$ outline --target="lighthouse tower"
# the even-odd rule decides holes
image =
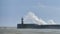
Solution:
[[[24,20],[22,16],[21,21],[22,27],[24,22],[23,20]]]

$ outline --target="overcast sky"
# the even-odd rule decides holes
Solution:
[[[46,21],[52,19],[57,23],[60,23],[60,0],[0,0],[0,26],[9,26],[13,27],[14,26],[15,27],[20,20],[21,17],[24,16],[30,11],[34,13],[40,18],[42,18]]]

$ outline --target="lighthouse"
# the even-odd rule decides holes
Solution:
[[[23,20],[24,20],[22,16],[21,21],[22,26],[24,22]]]

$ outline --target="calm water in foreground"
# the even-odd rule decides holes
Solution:
[[[1,28],[0,26],[0,34],[60,34],[60,29],[22,29],[12,28],[14,27],[10,28]]]

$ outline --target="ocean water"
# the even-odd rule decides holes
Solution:
[[[19,29],[11,27],[9,28],[10,27],[5,28],[1,28],[0,26],[0,34],[60,34],[60,29]]]
[[[20,30],[22,34],[60,34],[60,29],[17,29]]]

